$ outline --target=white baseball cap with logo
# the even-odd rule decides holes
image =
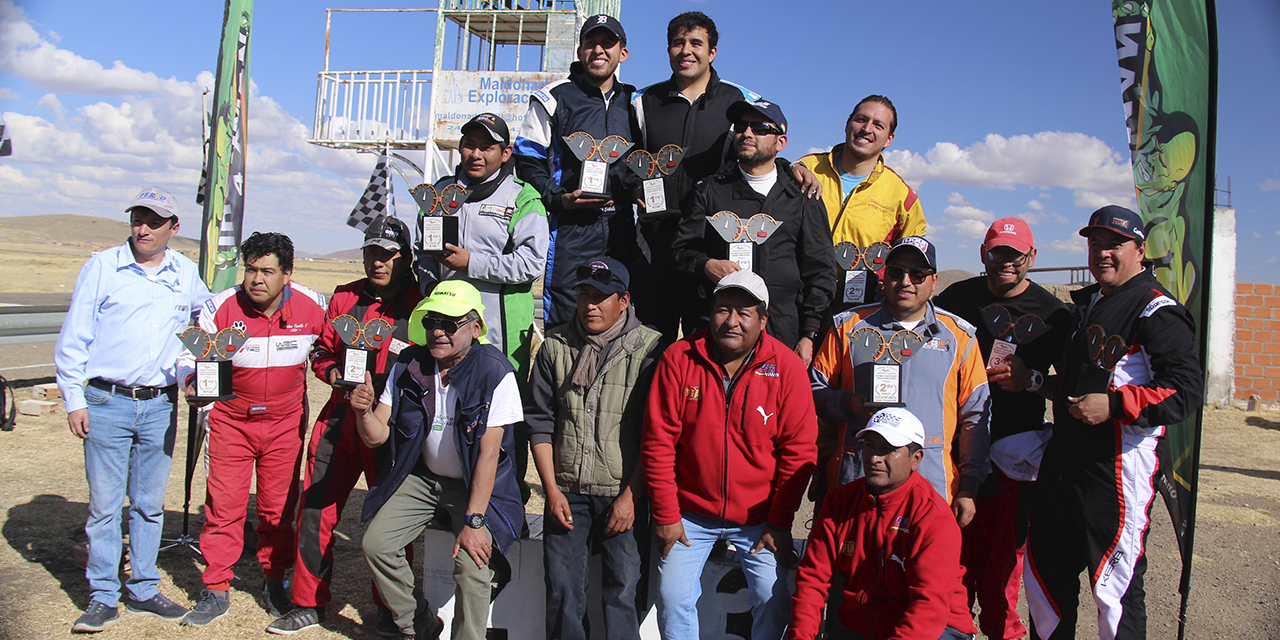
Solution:
[[[150,186],[141,191],[127,208],[125,212],[131,212],[134,208],[143,207],[150,209],[160,216],[167,218],[178,216],[178,203],[171,193],[164,189],[156,186]]]
[[[870,431],[880,434],[892,447],[901,447],[913,443],[924,447],[925,437],[923,423],[913,414],[904,408],[896,407],[887,407],[873,414],[865,427],[856,434],[860,438]]]
[[[769,308],[769,294],[766,284],[760,276],[751,271],[740,270],[731,273],[720,280],[714,288],[713,295],[717,294],[725,289],[734,288],[742,289],[764,305],[766,310]]]

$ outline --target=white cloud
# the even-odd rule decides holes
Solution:
[[[960,205],[969,204],[965,199],[963,195],[958,192],[952,192],[949,196],[947,200],[949,204]]]
[[[1007,138],[998,134],[988,134],[984,140],[963,148],[951,142],[939,142],[922,154],[906,150],[891,150],[886,153],[886,161],[911,184],[918,185],[932,179],[951,185],[1001,189],[1011,189],[1023,185],[1039,189],[1062,187],[1075,191],[1077,203],[1101,198],[1110,203],[1132,202],[1133,185],[1131,169],[1125,157],[1111,149],[1099,139],[1082,133],[1047,131],[1031,135],[1016,135]]]
[[[927,230],[927,234],[953,234],[968,238],[984,238],[989,223],[996,219],[996,214],[970,205],[961,205],[953,204],[948,206],[943,210],[941,223],[935,226],[931,224]]]
[[[1034,210],[1038,211],[1042,211],[1045,209],[1045,205],[1034,199],[1027,203],[1027,207]]]
[[[1071,254],[1085,254],[1087,251],[1087,245],[1084,238],[1074,235],[1070,235],[1066,240],[1056,240],[1049,243],[1049,249],[1056,252]]]
[[[811,147],[806,151],[806,155],[813,154],[822,154],[830,152],[834,145],[823,148],[815,147]]]
[[[19,94],[11,88],[7,87],[0,87],[0,100],[19,100]]]
[[[1262,238],[1261,234],[1255,231],[1251,233],[1254,238]],[[1277,232],[1277,235],[1280,235],[1280,232]]]
[[[1265,190],[1280,190],[1280,180],[1274,179],[1269,179],[1259,184],[1259,188]]]

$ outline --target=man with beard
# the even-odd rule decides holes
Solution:
[[[1043,457],[1038,480],[1038,500],[1032,513],[1025,567],[1033,578],[1025,584],[1033,638],[1058,639],[1075,637],[1081,571],[1088,572],[1101,638],[1146,638],[1144,576],[1146,568],[1145,546],[1160,461],[1157,454],[1168,425],[1187,419],[1203,402],[1204,376],[1196,355],[1195,327],[1190,313],[1158,282],[1144,261],[1146,237],[1142,217],[1125,207],[1109,205],[1094,212],[1080,234],[1088,239],[1089,269],[1097,283],[1071,293],[1076,307],[1069,341],[1057,375],[1049,377],[1039,392],[1053,399],[1055,426]]]
[[[787,165],[776,156],[786,145],[786,119],[778,105],[764,100],[736,102],[727,113],[734,123],[733,148],[738,160],[724,172],[698,182],[686,200],[673,248],[678,273],[704,292],[713,289],[723,277],[741,269],[741,264],[729,259],[731,246],[708,219],[726,210],[743,222],[764,211],[778,224],[771,233],[761,230],[750,234],[766,234],[762,244],[750,243],[744,246],[751,252],[751,270],[760,275],[769,288],[772,302],[768,332],[796,352],[806,365],[811,361],[822,319],[834,293],[835,262],[825,213],[818,202],[805,197],[799,186],[786,176]],[[692,303],[692,310],[705,326],[710,304],[704,299]],[[745,240],[749,232],[741,228],[738,234]]]
[[[545,324],[549,328],[571,321],[576,311],[576,267],[597,256],[607,255],[629,263],[635,241],[634,215],[624,186],[626,166],[621,160],[611,163],[606,180],[607,197],[587,196],[580,187],[584,165],[568,148],[564,138],[578,131],[590,134],[597,144],[613,134],[633,143],[638,139],[631,120],[629,103],[634,87],[617,80],[615,73],[619,65],[627,59],[626,34],[621,24],[613,17],[603,14],[587,18],[580,32],[580,44],[568,78],[550,84],[532,94],[515,148],[517,173],[540,193],[550,218],[550,246],[545,270],[544,299]]]
[[[364,323],[380,318],[393,326],[393,335],[379,346],[370,368],[373,389],[379,394],[386,385],[388,370],[400,352],[409,345],[408,326],[410,314],[422,297],[415,278],[409,226],[397,218],[382,215],[367,228],[361,249],[366,277],[337,287],[328,306],[325,324],[311,356],[311,369],[315,375],[333,390],[316,421],[310,441],[299,503],[297,549],[291,585],[291,608],[267,627],[269,633],[290,634],[324,623],[326,606],[331,600],[335,530],[352,489],[363,474],[367,485],[375,481],[375,453],[360,440],[350,402],[350,387],[338,383],[343,346],[331,322],[340,315],[349,315]],[[377,611],[375,625],[379,632],[398,632],[391,615],[374,588],[372,597]]]
[[[901,365],[897,370],[900,402],[925,425],[924,454],[919,471],[950,504],[957,522],[963,529],[974,517],[976,492],[988,475],[989,401],[987,378],[972,325],[954,315],[935,307],[930,298],[937,284],[936,249],[924,238],[912,236],[897,240],[885,263],[885,302],[853,308],[834,317],[834,328],[827,333],[810,371],[818,416],[838,422],[844,447],[834,488],[863,476],[857,433],[864,427],[874,411],[869,405],[873,363]],[[878,354],[874,346],[881,339],[884,343]]]
[[[1008,217],[993,221],[979,250],[985,275],[954,283],[936,297],[937,306],[952,312],[977,327],[976,333],[990,384],[991,412],[990,420],[992,469],[976,497],[977,515],[963,531],[962,561],[970,607],[975,600],[980,606],[979,624],[987,638],[1010,640],[1027,635],[1017,612],[1029,510],[1034,500],[1034,468],[1043,450],[1045,399],[1036,394],[1051,366],[1061,354],[1072,317],[1065,304],[1026,275],[1035,264],[1036,250],[1031,228],[1020,218]],[[1005,310],[996,326],[984,320],[982,309],[997,305]]]
[[[672,74],[670,78],[635,92],[631,100],[640,136],[637,147],[656,155],[669,144],[682,148],[684,156],[664,180],[667,211],[647,214],[642,190],[631,175],[633,199],[639,204],[641,214],[638,229],[639,254],[634,264],[636,306],[642,320],[659,329],[669,343],[676,340],[686,297],[697,294],[677,281],[671,248],[679,225],[680,205],[697,182],[721,170],[732,157],[733,120],[726,113],[735,102],[760,100],[760,95],[737,84],[721,79],[712,65],[717,55],[719,35],[714,21],[702,12],[688,11],[670,19],[667,29],[668,56]],[[818,198],[822,188],[808,168],[796,165],[789,172],[809,197]],[[684,334],[689,335],[706,324],[697,314],[685,317]],[[703,290],[701,302],[708,298]]]

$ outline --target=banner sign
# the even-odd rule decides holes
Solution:
[[[461,137],[459,128],[476,115],[483,112],[492,112],[503,118],[514,135],[518,132],[528,106],[530,94],[564,77],[563,73],[508,71],[474,71],[440,70],[433,77],[432,95],[434,119],[432,123],[432,137],[443,146],[456,147]]]
[[[224,16],[223,34],[219,53],[204,171],[207,181],[197,199],[203,203],[203,221],[201,241],[200,272],[211,291],[217,292],[236,284],[244,205],[245,173],[245,155],[247,135],[249,76],[249,47],[253,0],[227,0]]]

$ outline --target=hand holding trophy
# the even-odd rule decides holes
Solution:
[[[187,392],[188,402],[194,406],[202,406],[214,401],[231,399],[237,397],[232,391],[232,358],[249,337],[243,332],[234,328],[223,329],[211,338],[208,332],[198,327],[190,327],[177,335],[183,344],[196,357],[194,379]]]
[[[337,334],[344,344],[342,360],[336,384],[346,387],[355,387],[365,381],[365,374],[376,362],[378,348],[393,334],[393,326],[383,318],[375,318],[363,324],[352,315],[344,314],[334,318],[331,322]]]

